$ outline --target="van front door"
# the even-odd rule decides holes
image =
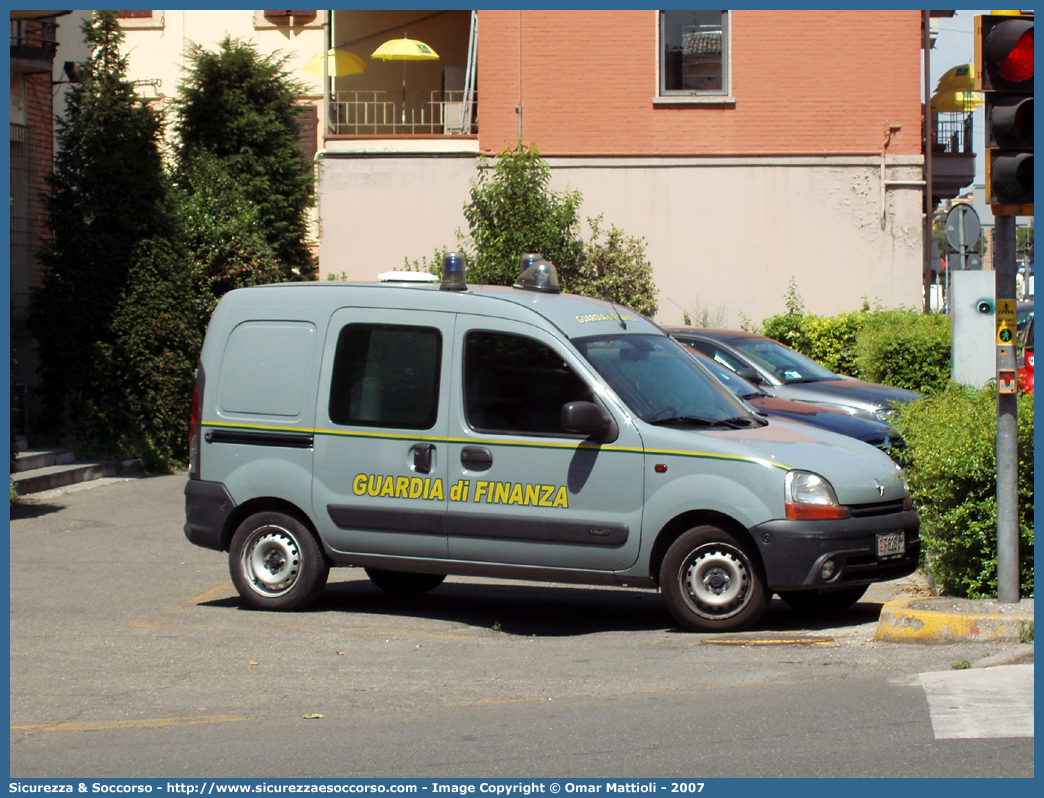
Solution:
[[[448,461],[449,476],[446,526],[451,559],[592,570],[622,570],[634,565],[639,550],[644,488],[643,453],[639,434],[618,410],[611,410],[592,388],[596,379],[583,361],[548,333],[525,323],[459,315],[456,335],[462,354],[452,382],[458,397],[453,403]],[[561,425],[561,406],[570,401],[594,401],[616,416],[617,439],[604,443],[566,432]]]
[[[313,483],[313,509],[325,541],[337,551],[442,558],[448,553],[443,521],[447,505],[447,445],[449,364],[454,324],[454,314],[345,307],[333,315],[325,346],[317,406]]]

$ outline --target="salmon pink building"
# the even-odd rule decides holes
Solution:
[[[456,246],[456,231],[467,229],[463,211],[480,164],[521,142],[536,147],[552,167],[553,189],[582,192],[581,214],[645,239],[659,294],[658,321],[707,318],[726,327],[780,313],[792,278],[808,309],[825,315],[870,304],[920,307],[922,299],[924,172],[922,97],[922,11],[452,10],[414,9],[310,11],[150,11],[125,22],[131,76],[166,105],[183,77],[185,43],[214,47],[227,33],[287,57],[287,67],[305,86],[302,140],[315,165],[319,191],[314,233],[322,274],[367,279]],[[403,39],[426,46],[408,59],[378,55]],[[335,50],[323,67],[324,47]]]

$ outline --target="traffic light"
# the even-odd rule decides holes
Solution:
[[[993,214],[1008,215],[1033,215],[1033,14],[997,14],[976,17],[975,34],[976,86],[985,96],[985,115],[986,201],[992,205]]]

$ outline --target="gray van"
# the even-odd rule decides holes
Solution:
[[[448,256],[442,283],[290,283],[235,290],[225,296],[212,316],[197,370],[184,534],[196,545],[228,553],[232,578],[245,606],[270,610],[297,610],[318,599],[332,566],[361,566],[377,586],[397,594],[419,594],[435,588],[450,574],[661,589],[674,620],[688,631],[715,632],[745,629],[759,620],[774,593],[800,609],[837,610],[857,601],[869,584],[911,574],[919,563],[919,525],[902,471],[881,451],[854,439],[798,425],[768,421],[728,391],[655,323],[612,303],[560,293],[553,264],[532,258],[513,288],[464,285],[462,257]]]

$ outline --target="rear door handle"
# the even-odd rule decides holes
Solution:
[[[493,460],[491,452],[487,449],[483,447],[473,446],[465,446],[461,452],[461,463],[470,470],[477,471],[482,471],[487,470],[492,466]]]
[[[435,448],[434,444],[416,444],[413,448],[414,464],[414,468],[417,472],[426,474],[431,472],[433,459]]]

